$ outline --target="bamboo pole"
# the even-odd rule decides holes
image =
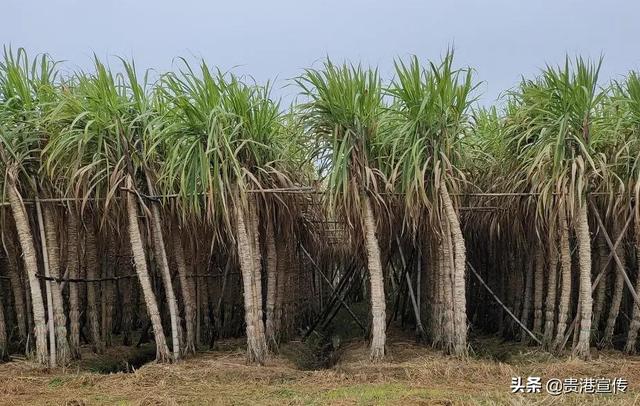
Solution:
[[[613,258],[617,265],[616,269],[621,273],[628,288],[634,300],[635,305],[640,309],[640,300],[630,279],[624,269],[624,266],[622,262],[615,251],[614,246],[605,228],[601,218],[594,203],[590,200],[597,221],[600,228],[603,232],[603,235],[611,251]]]
[[[305,341],[321,322],[325,320],[332,311],[332,309],[336,302],[340,299],[344,289],[349,289],[354,282],[357,266],[350,266],[347,268],[347,272],[342,277],[334,291],[335,292],[329,303],[322,311],[304,335],[302,341]]]
[[[491,294],[498,304],[502,306],[505,310],[516,322],[531,338],[539,344],[542,345],[542,342],[520,321],[498,297],[485,282],[474,268],[468,260],[467,264],[472,272],[487,291]]]
[[[426,342],[427,340],[427,336],[422,324],[419,307],[416,298],[408,271],[407,265],[401,245],[400,241],[398,236],[396,234],[396,241],[398,248],[402,264],[404,269],[404,273],[413,308],[416,321],[416,327],[422,339]],[[418,273],[420,270],[420,264],[421,259],[422,258],[418,257]]]
[[[223,320],[221,312],[223,302],[226,289],[231,266],[231,257],[229,257],[225,265],[224,271],[222,276],[223,278],[218,300],[215,308],[213,313],[215,330],[218,335],[222,327],[221,320]],[[219,274],[215,276],[220,276]]]
[[[315,262],[304,246],[300,243],[299,245],[303,252],[309,259],[313,266],[319,273],[323,278],[328,285],[332,294],[335,294],[335,291],[330,281]],[[367,330],[351,309],[339,295],[337,297],[342,306],[343,305],[350,315],[363,331]]]

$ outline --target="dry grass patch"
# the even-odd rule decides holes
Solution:
[[[3,404],[119,404],[130,405],[216,404],[227,405],[319,405],[436,404],[447,405],[470,404],[596,404],[634,404],[640,391],[640,357],[624,357],[618,352],[602,353],[592,362],[556,359],[527,361],[529,348],[514,346],[514,352],[507,362],[493,361],[485,358],[455,359],[405,340],[392,340],[389,345],[389,358],[384,362],[372,364],[365,360],[368,350],[363,342],[348,342],[342,350],[341,360],[331,369],[308,371],[297,368],[294,362],[284,357],[273,357],[264,368],[245,365],[242,341],[226,342],[214,351],[201,353],[197,356],[174,365],[148,364],[131,373],[98,374],[81,370],[77,366],[63,370],[43,370],[26,361],[15,361],[0,366],[0,396]],[[628,378],[630,385],[627,394],[611,396],[577,395],[556,398],[543,395],[512,395],[509,390],[511,376],[537,375],[547,378],[618,376]]]

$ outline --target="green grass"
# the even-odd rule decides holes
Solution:
[[[56,377],[51,380],[48,385],[51,388],[55,388],[64,385],[65,381],[65,379],[61,377]]]
[[[338,388],[328,392],[324,399],[329,401],[336,400],[351,400],[356,401],[358,405],[383,404],[393,400],[396,400],[407,395],[409,391],[408,386],[401,384],[362,384],[353,386]]]

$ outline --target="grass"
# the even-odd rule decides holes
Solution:
[[[375,385],[369,384],[362,384],[334,389],[328,392],[321,400],[326,400],[330,402],[350,399],[360,404],[375,404],[386,403],[397,400],[412,395],[419,395],[419,397],[426,398],[428,393],[428,389],[410,389],[407,385],[395,383],[393,384],[390,383],[386,384]]]
[[[146,364],[132,373],[100,374],[86,370],[93,357],[87,354],[82,362],[64,370],[43,370],[24,360],[20,360],[0,365],[0,404],[76,404],[166,405],[183,404],[250,405],[403,405],[424,404],[455,405],[478,404],[490,405],[513,404],[632,404],[637,401],[640,390],[640,357],[626,357],[618,352],[602,352],[591,362],[554,358],[517,344],[506,346],[509,353],[498,361],[485,355],[464,360],[446,357],[431,349],[415,345],[412,341],[390,338],[388,360],[374,365],[365,360],[369,350],[362,341],[345,342],[340,360],[330,369],[306,370],[284,356],[272,357],[264,368],[245,365],[243,340],[231,340],[220,344],[215,351],[205,352],[175,365]],[[545,378],[587,377],[626,377],[630,384],[628,393],[610,396],[592,395],[573,395],[552,398],[546,395],[512,395],[509,389],[511,376],[539,375]],[[473,346],[490,353],[495,344],[492,340],[476,339]],[[121,353],[123,348],[113,348],[104,358]],[[284,353],[290,345],[284,345]]]

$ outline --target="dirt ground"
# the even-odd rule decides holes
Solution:
[[[475,342],[476,352],[467,360],[458,360],[443,356],[437,351],[419,346],[407,339],[389,339],[389,358],[384,363],[374,364],[367,362],[366,344],[361,341],[348,343],[338,350],[339,360],[332,368],[320,370],[303,370],[294,361],[302,344],[294,342],[283,348],[283,355],[273,357],[265,367],[246,366],[242,340],[223,342],[213,351],[203,353],[174,365],[147,364],[131,373],[98,373],[89,371],[98,359],[87,352],[82,362],[66,369],[42,370],[25,360],[17,360],[0,365],[0,405],[90,405],[94,404],[145,405],[202,404],[225,405],[386,405],[531,404],[547,405],[556,404],[607,404],[616,405],[640,403],[640,357],[627,357],[619,352],[596,353],[590,362],[555,358],[534,348],[487,339]],[[511,394],[511,377],[541,376],[545,382],[548,378],[621,377],[630,381],[626,393],[609,395],[577,394],[554,396],[546,394]],[[121,356],[130,350],[114,347],[107,356]]]

